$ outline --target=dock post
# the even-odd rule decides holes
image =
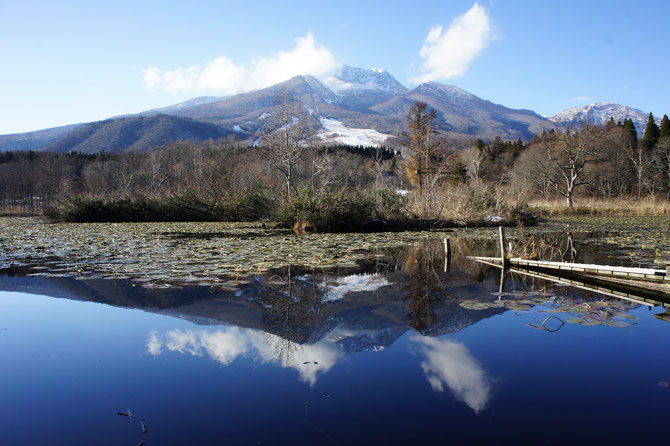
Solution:
[[[666,281],[670,281],[670,262],[669,262],[667,263],[666,264],[666,270],[665,279]]]
[[[501,262],[504,269],[506,267],[508,263],[506,247],[505,232],[504,227],[500,226],[499,227],[499,242],[500,248]]]
[[[451,248],[450,239],[445,237],[444,242],[445,259],[444,268],[444,272],[449,272],[451,268]]]

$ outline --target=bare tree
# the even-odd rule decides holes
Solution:
[[[281,172],[285,179],[285,190],[287,202],[291,200],[291,191],[297,192],[294,182],[295,170],[299,163],[305,155],[304,141],[310,136],[307,114],[302,106],[289,96],[288,92],[284,92],[275,99],[272,115],[267,124],[268,128],[261,142],[268,148],[272,165]]]
[[[480,186],[481,180],[481,175],[482,167],[485,157],[481,150],[474,145],[471,146],[460,154],[461,160],[465,166],[467,175],[471,183],[476,187]]]
[[[626,153],[634,168],[636,173],[637,183],[637,200],[639,201],[645,177],[653,161],[646,148],[645,145],[640,142],[630,141],[626,141]]]
[[[543,175],[558,193],[566,198],[567,207],[573,207],[573,198],[576,188],[590,183],[584,178],[584,171],[587,166],[600,160],[600,156],[596,140],[600,130],[596,127],[586,124],[580,130],[568,129],[564,132],[557,131],[543,137],[541,143],[546,151],[546,159],[540,160],[539,166]]]

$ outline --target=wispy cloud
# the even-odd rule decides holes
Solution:
[[[236,62],[225,56],[217,57],[203,66],[199,65],[166,71],[154,66],[144,69],[144,82],[149,91],[159,90],[174,93],[180,92],[199,93],[208,92],[212,93],[233,94],[266,87],[298,75],[311,75],[321,78],[331,75],[341,66],[333,54],[324,46],[317,44],[312,33],[308,33],[297,39],[295,48],[267,57],[254,59],[247,66]]]
[[[491,41],[493,32],[488,11],[476,2],[469,11],[455,19],[445,31],[442,26],[433,27],[428,34],[419,55],[424,59],[420,69],[423,73],[409,80],[415,84],[424,82],[449,79],[463,75],[467,70],[472,62],[479,56],[481,52]]]
[[[572,97],[565,100],[568,102],[593,102],[595,99],[593,97],[585,96],[578,96],[576,97]]]

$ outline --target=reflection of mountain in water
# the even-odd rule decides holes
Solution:
[[[457,305],[462,299],[496,291],[497,287],[494,278],[472,276],[472,263],[462,266],[456,256],[451,265],[446,265],[442,241],[423,243],[379,254],[356,267],[319,270],[290,266],[239,284],[233,289],[212,289],[204,287],[186,287],[179,289],[153,290],[135,286],[126,282],[94,279],[81,281],[66,277],[23,277],[27,271],[13,271],[15,277],[0,277],[0,288],[64,298],[97,302],[123,307],[139,308],[185,319],[201,325],[228,325],[259,330],[299,344],[315,344],[338,328],[336,342],[346,353],[387,347],[412,327],[429,336],[459,331],[483,318],[502,312],[499,308],[488,311],[471,311]]]
[[[336,342],[346,353],[387,347],[408,330],[413,329],[427,337],[456,332],[480,320],[505,311],[503,307],[474,311],[459,306],[464,299],[475,299],[498,291],[499,275],[493,268],[471,262],[465,256],[495,254],[494,241],[462,238],[451,241],[453,255],[447,256],[442,240],[426,241],[406,247],[371,253],[369,260],[360,262],[357,267],[315,270],[292,265],[240,283],[231,288],[186,287],[179,289],[155,290],[134,286],[127,282],[94,279],[81,281],[66,277],[24,277],[28,271],[12,270],[14,277],[0,276],[0,289],[12,290],[142,309],[186,319],[201,325],[229,325],[258,330],[301,345],[318,343],[336,329],[340,331]],[[590,251],[569,239],[570,255],[591,257]],[[560,246],[566,241],[558,240],[555,245]]]
[[[447,255],[443,241],[427,241],[403,248],[371,253],[370,258],[354,267],[315,270],[297,266],[288,266],[254,278],[216,288],[198,287],[152,290],[123,281],[99,280],[79,280],[69,277],[25,277],[30,270],[13,269],[0,276],[0,289],[135,308],[188,320],[200,326],[148,333],[146,352],[155,356],[168,352],[207,357],[225,366],[242,357],[295,370],[300,380],[313,387],[320,375],[329,371],[346,355],[357,352],[384,350],[405,333],[411,333],[406,339],[421,362],[420,366],[430,387],[436,392],[448,390],[477,413],[486,408],[491,392],[491,384],[484,370],[464,344],[437,336],[459,331],[481,320],[506,311],[505,307],[493,307],[474,311],[460,305],[466,299],[493,298],[492,294],[498,292],[500,277],[496,269],[467,260],[468,255],[495,255],[495,242],[475,239],[452,240],[453,255]],[[565,253],[589,259],[591,252],[569,238]]]

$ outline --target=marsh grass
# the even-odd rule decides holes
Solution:
[[[407,196],[407,210],[412,216],[421,218],[452,222],[457,226],[466,226],[515,225],[519,224],[532,225],[536,224],[536,220],[528,210],[524,202],[504,194],[490,186],[471,187],[466,185],[459,185],[440,188],[429,193],[419,194],[414,191]]]
[[[657,216],[670,215],[670,201],[653,197],[646,197],[638,201],[633,199],[609,199],[579,198],[575,199],[575,206],[571,208],[566,207],[564,199],[548,199],[531,201],[529,204],[530,210],[540,215],[551,216],[576,215],[631,216]]]
[[[333,190],[326,191],[317,194],[309,189],[304,189],[292,200],[281,205],[274,217],[281,226],[292,227],[297,232],[307,232],[311,231],[324,232],[354,232],[359,231],[374,222],[376,217],[375,200],[371,194],[366,194],[355,191]]]
[[[168,222],[207,221],[256,221],[266,219],[274,212],[275,204],[272,198],[261,192],[241,195],[221,200],[209,200],[188,191],[179,195],[167,198],[103,199],[78,196],[65,201],[58,205],[45,208],[42,214],[46,221],[54,223],[59,222],[79,223],[86,222]]]

